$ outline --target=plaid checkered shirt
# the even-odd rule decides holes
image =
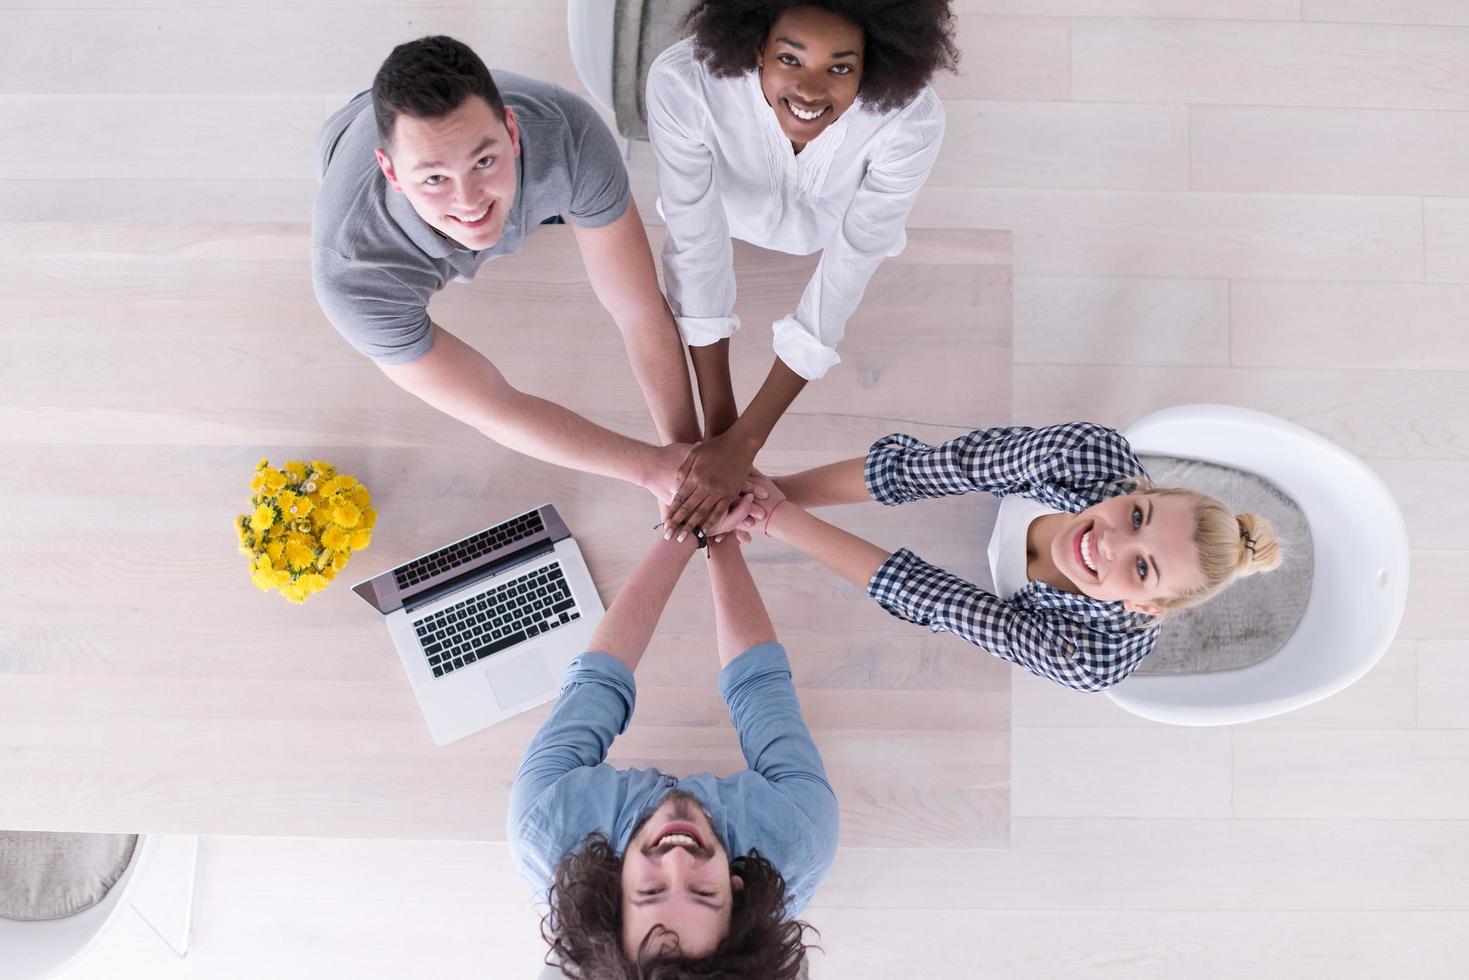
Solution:
[[[1098,600],[1032,580],[1008,601],[927,562],[908,549],[898,550],[880,567],[868,584],[868,594],[893,615],[940,632],[951,632],[1001,658],[1076,690],[1097,691],[1121,682],[1153,648],[1159,632],[1155,618],[1128,611],[1121,602]],[[870,448],[864,470],[867,490],[880,504],[895,505],[919,499],[984,491],[1000,497],[1014,492],[1072,514],[1135,488],[1134,480],[1147,474],[1121,433],[1096,423],[1074,422],[1039,428],[1003,427],[977,430],[934,447],[899,432],[880,439]]]

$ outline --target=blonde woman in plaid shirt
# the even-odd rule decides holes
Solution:
[[[1096,423],[1074,422],[1040,428],[1006,427],[977,430],[934,447],[899,432],[876,441],[867,455],[770,481],[763,478],[767,521],[746,523],[806,553],[860,587],[892,614],[939,632],[951,632],[1001,658],[1076,690],[1097,691],[1120,682],[1153,649],[1161,615],[1211,599],[1237,578],[1278,567],[1282,556],[1270,524],[1260,516],[1232,513],[1219,502],[1189,490],[1151,488],[1142,465],[1121,433]],[[983,491],[1001,497],[1020,494],[1039,504],[1025,531],[1025,583],[1004,598],[928,563],[906,548],[890,552],[815,517],[807,509],[874,499],[889,506],[924,498]]]

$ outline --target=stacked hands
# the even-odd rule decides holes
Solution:
[[[742,543],[750,541],[750,530],[760,526],[771,510],[784,496],[772,480],[752,467],[756,447],[730,440],[726,434],[698,443],[674,443],[656,450],[658,461],[646,486],[659,499],[663,520],[659,526],[665,540],[683,540],[697,529],[716,542],[732,531]]]

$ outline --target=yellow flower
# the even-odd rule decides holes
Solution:
[[[265,591],[282,586],[290,582],[290,572],[268,568],[258,570],[252,574],[252,581],[261,589]]]
[[[307,593],[312,593],[326,588],[328,581],[323,575],[315,573],[308,573],[300,576],[297,580],[297,583],[303,586]]]
[[[347,546],[348,540],[347,534],[340,528],[335,526],[328,526],[321,535],[321,543],[323,547],[333,552],[341,550]]]
[[[333,521],[345,528],[351,529],[357,526],[361,518],[361,510],[351,501],[341,498],[334,498],[331,514]]]
[[[287,564],[292,570],[299,570],[311,566],[315,560],[315,548],[304,541],[294,537],[286,543],[285,556]]]
[[[323,461],[287,460],[280,469],[271,468],[268,456],[259,461],[250,480],[252,495],[249,512],[234,519],[240,553],[249,560],[251,583],[265,591],[277,590],[288,601],[299,603],[326,587],[341,572],[353,550],[368,547],[377,517],[367,487]]]
[[[313,507],[309,497],[300,495],[288,490],[281,493],[277,498],[276,502],[282,513],[284,521],[292,523],[304,518],[309,514]]]
[[[250,519],[250,528],[258,533],[264,533],[269,530],[275,519],[275,510],[270,504],[261,503],[254,511]]]

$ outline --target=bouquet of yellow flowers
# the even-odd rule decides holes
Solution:
[[[272,468],[267,457],[258,462],[252,484],[251,512],[235,519],[242,554],[251,559],[252,582],[263,591],[278,589],[286,599],[298,604],[327,585],[346,564],[352,552],[368,548],[376,518],[367,489],[351,476],[337,473],[334,467],[322,461],[287,461],[281,469]]]

